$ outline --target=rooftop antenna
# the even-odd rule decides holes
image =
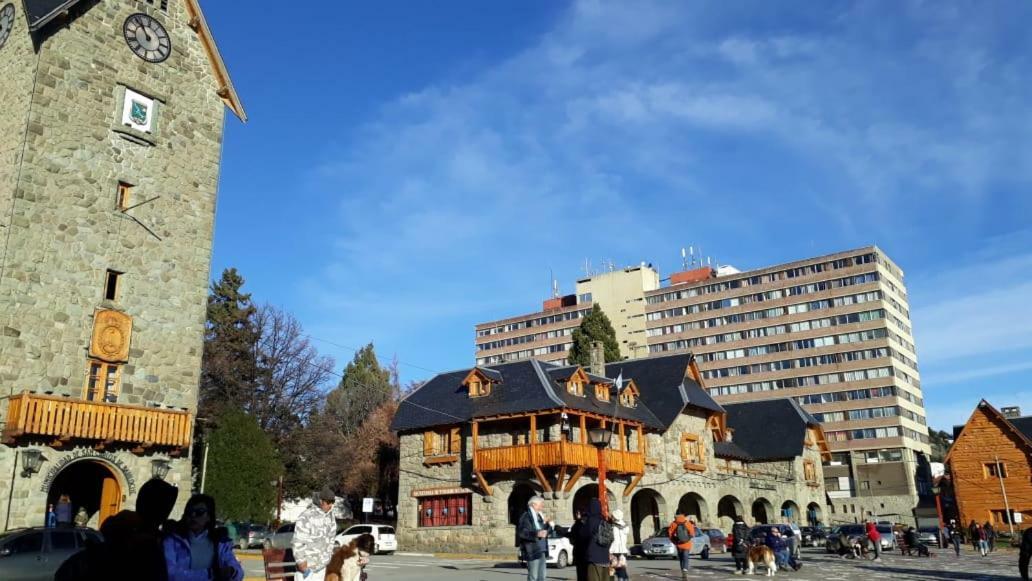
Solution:
[[[681,249],[682,266],[682,270],[688,270],[688,266],[686,249],[683,246]]]
[[[689,264],[690,266],[694,266],[695,258],[694,249],[694,245],[690,245],[689,248],[689,253],[690,257]]]

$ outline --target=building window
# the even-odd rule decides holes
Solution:
[[[471,379],[468,383],[470,397],[480,397],[489,395],[491,390],[491,386],[490,382],[484,382],[478,379]]]
[[[418,521],[420,527],[463,526],[468,526],[472,524],[471,518],[472,494],[459,494],[455,495],[429,496],[420,498],[418,505],[419,514]]]
[[[634,391],[630,388],[626,388],[620,395],[620,403],[625,407],[632,408],[636,406],[636,400]]]
[[[984,464],[984,478],[1008,478],[1006,464],[993,462]]]
[[[686,469],[693,470],[705,470],[704,453],[704,446],[699,436],[695,434],[686,433],[682,435],[680,444],[681,454]]]
[[[584,397],[584,384],[579,378],[575,378],[570,380],[567,384],[567,391],[574,395]]]
[[[461,450],[461,433],[459,427],[440,428],[424,432],[424,456],[433,463],[457,461]]]
[[[112,270],[107,270],[105,276],[104,296],[105,300],[114,301],[118,299],[119,284],[122,273]]]
[[[811,460],[804,460],[803,466],[803,470],[804,478],[807,483],[817,483],[816,467],[814,462]]]
[[[119,181],[116,192],[116,209],[123,212],[127,210],[130,204],[131,194],[133,186],[130,184]]]
[[[87,401],[106,402],[116,402],[120,383],[120,365],[108,363],[97,360],[89,359],[84,397]]]
[[[595,396],[597,400],[609,402],[610,400],[610,388],[609,384],[595,384]]]

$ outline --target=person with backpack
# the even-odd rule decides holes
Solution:
[[[696,535],[695,526],[682,514],[677,514],[674,520],[668,528],[668,536],[677,549],[682,575],[682,580],[686,581],[690,570],[690,557],[692,546],[692,540]]]
[[[747,558],[749,547],[749,540],[751,537],[751,530],[740,515],[736,515],[734,519],[734,523],[732,527],[732,555],[735,562],[736,574],[745,574],[747,571]]]
[[[609,581],[610,553],[610,548],[614,539],[613,526],[602,514],[600,501],[595,498],[590,500],[585,523],[578,531],[578,535],[581,540],[586,542],[587,581]]]

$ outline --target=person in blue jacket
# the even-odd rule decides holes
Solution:
[[[167,527],[163,545],[169,581],[242,581],[244,576],[242,567],[234,555],[232,543],[224,529],[216,529],[215,524],[215,500],[208,495],[196,494],[188,501],[182,519],[173,525]]]

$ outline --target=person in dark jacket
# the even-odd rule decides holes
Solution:
[[[765,543],[774,553],[777,565],[779,569],[786,569],[790,567],[794,570],[800,569],[800,564],[792,557],[787,539],[781,535],[779,528],[775,526],[770,529],[766,538]]]
[[[1028,571],[1030,558],[1032,558],[1032,528],[1027,528],[1022,534],[1020,546],[1019,561],[1018,565],[1020,575],[1023,581],[1029,581],[1029,575]]]
[[[747,570],[747,556],[749,548],[749,541],[751,537],[751,530],[740,515],[734,517],[734,523],[732,529],[732,555],[734,559],[737,573],[745,574]]]
[[[582,539],[580,533],[586,526],[586,510],[577,509],[575,512],[575,521],[568,532],[567,537],[571,542],[573,551],[573,559],[575,567],[577,581],[587,581],[587,573],[588,569],[587,554],[588,541]]]
[[[61,494],[58,503],[55,509],[55,513],[57,521],[57,526],[70,527],[73,523],[72,506],[70,498],[67,494]]]
[[[986,521],[983,526],[983,530],[985,531],[987,537],[988,547],[988,552],[991,553],[994,551],[997,536],[996,532],[994,528],[990,522]]]
[[[609,544],[604,545],[598,542],[597,534],[599,527],[605,519],[602,515],[601,504],[598,499],[590,499],[585,525],[578,532],[579,538],[586,542],[586,560],[588,564],[587,577],[588,581],[608,581],[610,560]]]
[[[144,518],[134,511],[124,510],[106,520],[100,529],[104,542],[96,544],[91,544],[65,561],[54,576],[55,581],[131,581],[148,580],[163,581],[167,579],[165,563],[160,551],[160,539],[154,537]]]
[[[552,523],[545,518],[542,512],[544,505],[544,499],[539,496],[533,496],[528,502],[528,509],[521,517],[517,526],[517,537],[520,543],[521,552],[527,564],[527,581],[545,581],[548,553],[548,543],[547,538],[552,527]]]
[[[979,551],[979,534],[978,527],[977,523],[973,520],[971,520],[968,526],[967,533],[968,531],[968,537],[972,543],[974,551]]]
[[[955,521],[952,520],[948,528],[948,535],[947,533],[948,540],[953,545],[956,557],[959,557],[961,552],[961,546],[963,542],[963,534],[960,527]]]

